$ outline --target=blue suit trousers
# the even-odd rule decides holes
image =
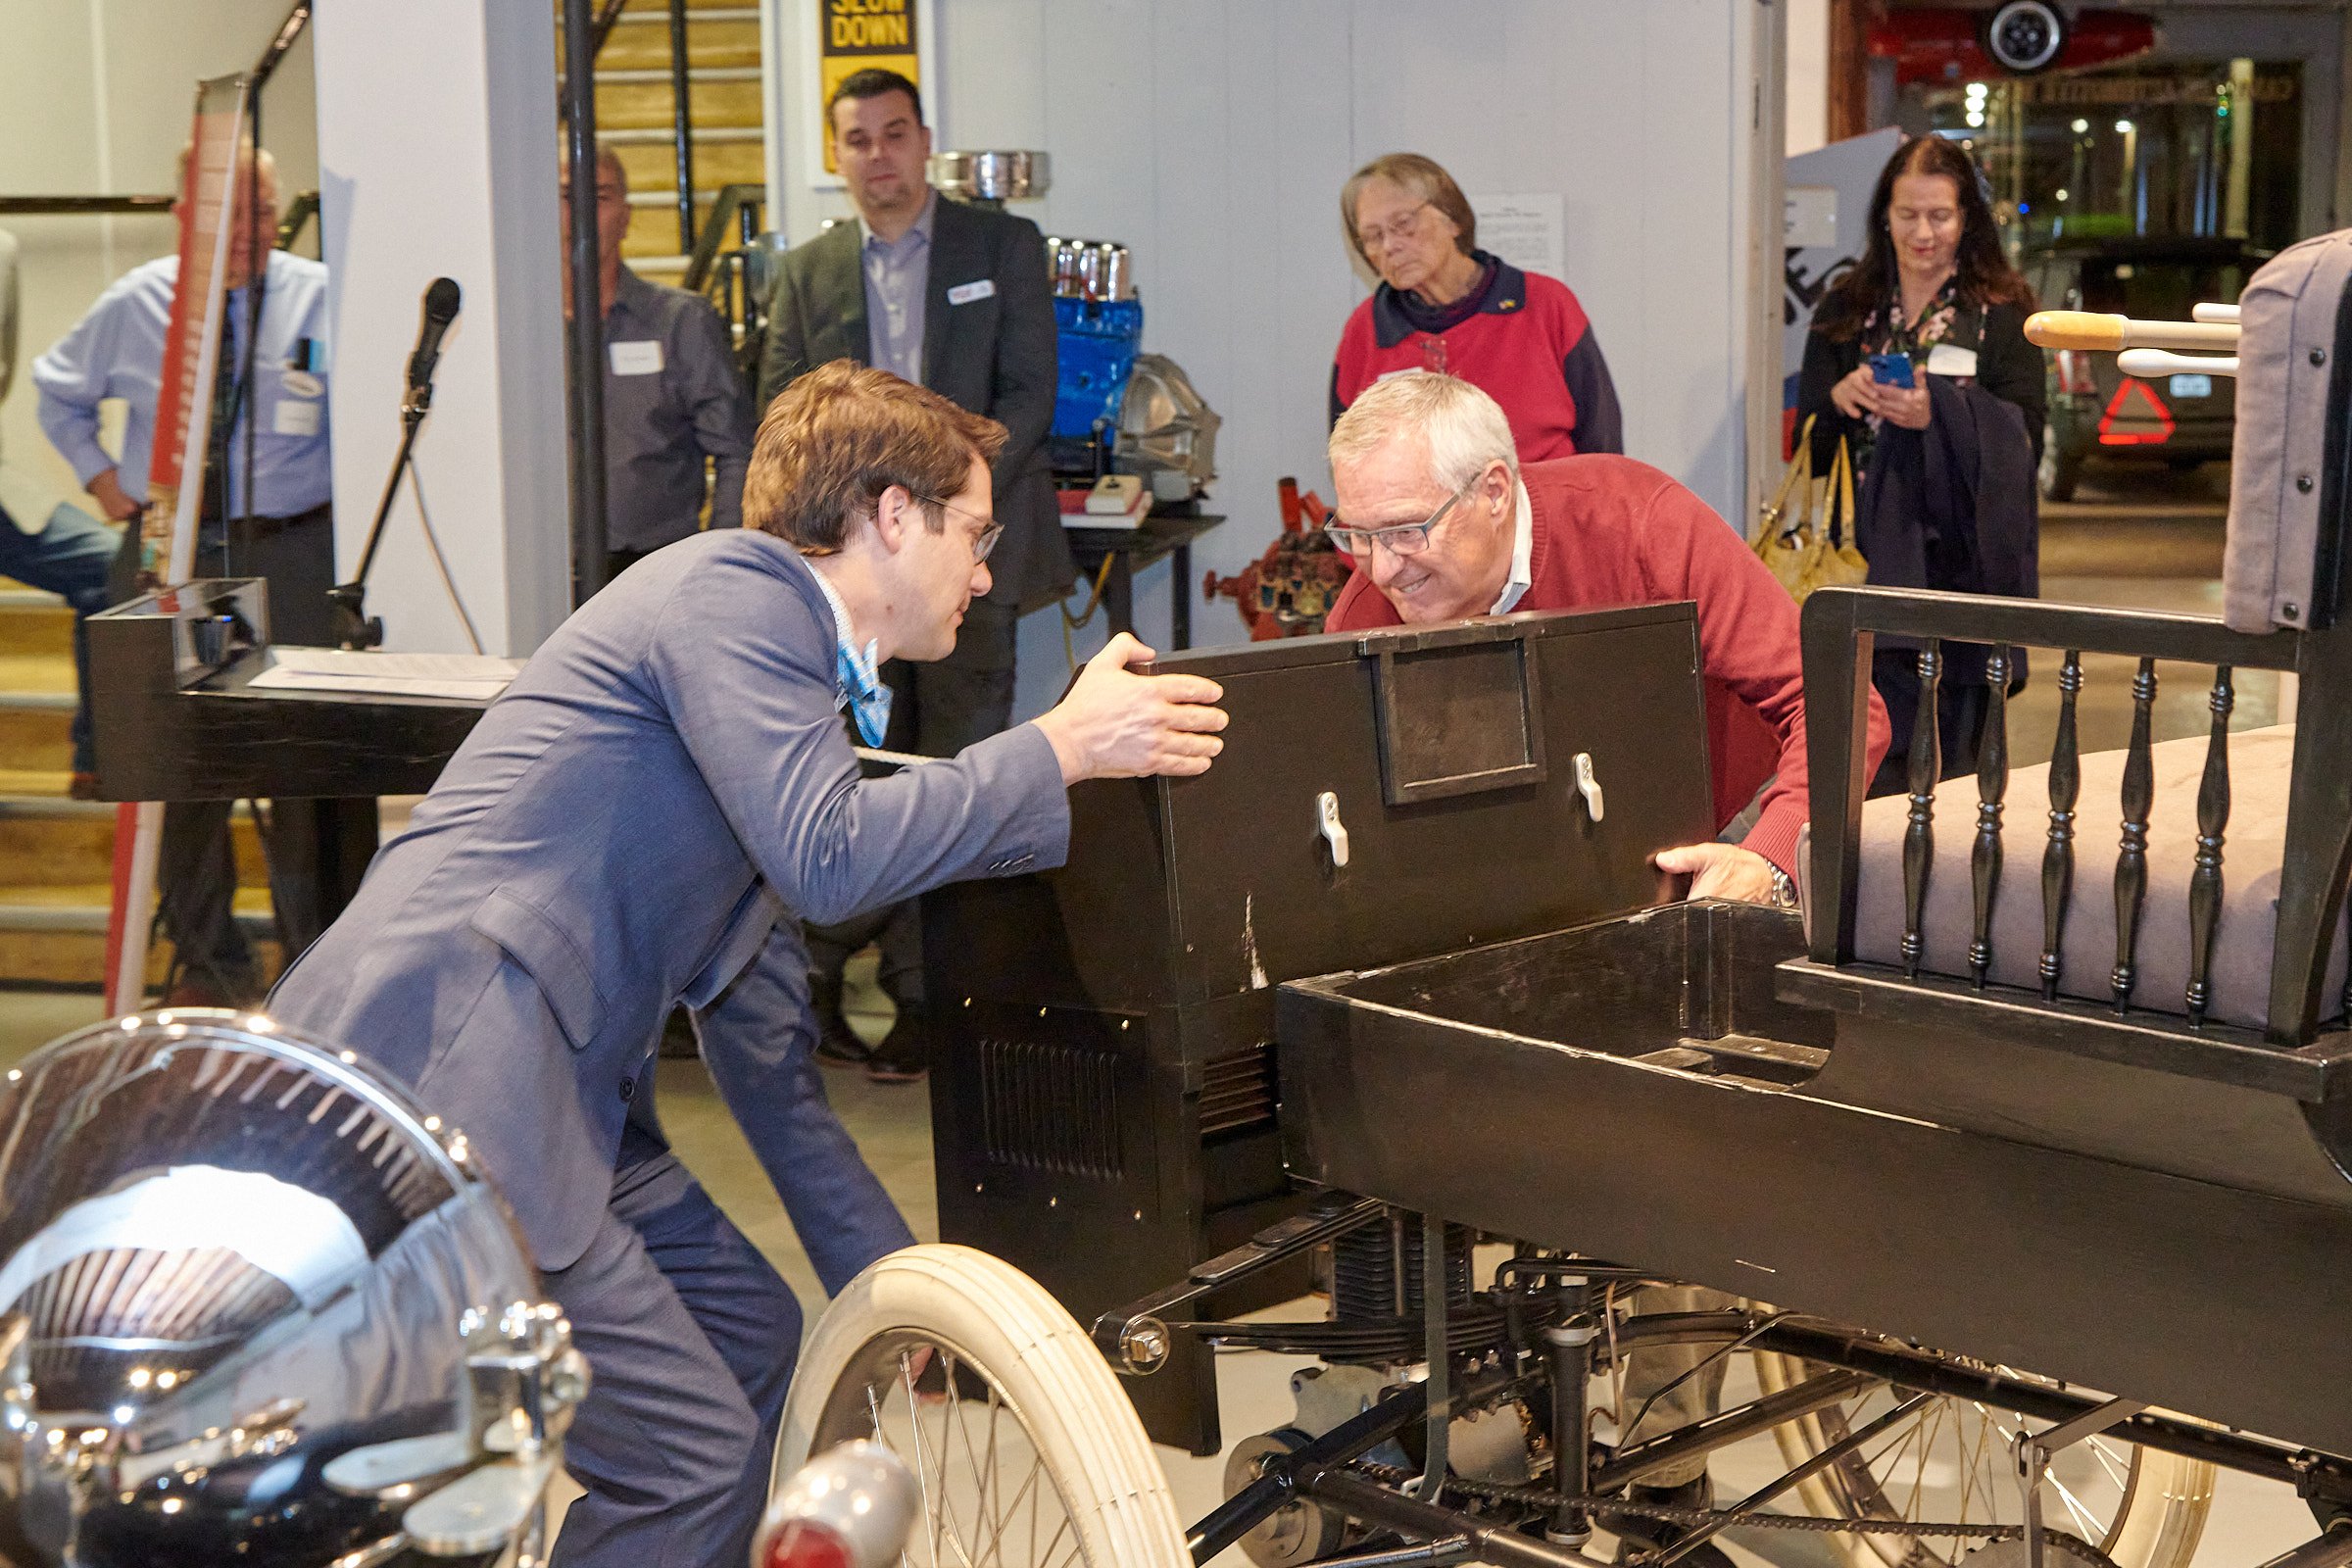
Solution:
[[[579,1261],[546,1279],[592,1369],[592,1389],[565,1441],[564,1464],[587,1494],[572,1504],[551,1556],[556,1568],[667,1568],[747,1562],[767,1488],[773,1445],[800,1343],[803,1316],[790,1289],[666,1147],[633,1124],[625,1129],[609,1208]]]

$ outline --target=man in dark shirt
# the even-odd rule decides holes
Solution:
[[[612,148],[599,150],[596,192],[606,363],[604,368],[608,531],[608,580],[654,550],[699,530],[707,492],[711,529],[740,526],[742,487],[751,450],[753,421],[742,378],[735,366],[728,327],[709,302],[694,294],[643,280],[622,264],[621,249],[629,219],[626,172]],[[571,293],[567,274],[564,296],[568,316]],[[716,468],[707,487],[705,458]],[[565,169],[564,197],[567,208],[570,182]]]

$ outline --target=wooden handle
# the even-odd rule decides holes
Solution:
[[[2063,311],[2042,311],[2029,317],[2023,331],[2030,342],[2044,349],[2068,349],[2116,352],[2127,346],[2127,331],[2132,323],[2124,316]]]
[[[2236,322],[2191,322],[2136,320],[2118,315],[2055,311],[2036,313],[2026,319],[2025,334],[2030,342],[2046,349],[2108,351],[2135,348],[2229,352],[2237,348],[2240,330]]]

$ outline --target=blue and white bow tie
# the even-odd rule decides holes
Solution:
[[[879,678],[877,659],[878,644],[870,639],[861,653],[855,651],[846,643],[837,641],[837,680],[843,706],[850,708],[860,736],[868,746],[881,746],[886,733],[894,692]]]

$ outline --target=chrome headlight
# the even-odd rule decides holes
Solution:
[[[539,1496],[587,1373],[539,1283],[510,1213],[470,1157],[466,1141],[356,1058],[250,1013],[176,1008],[97,1025],[45,1046],[0,1082],[0,1561],[21,1564],[370,1564],[404,1553],[473,1555],[536,1537]]]

